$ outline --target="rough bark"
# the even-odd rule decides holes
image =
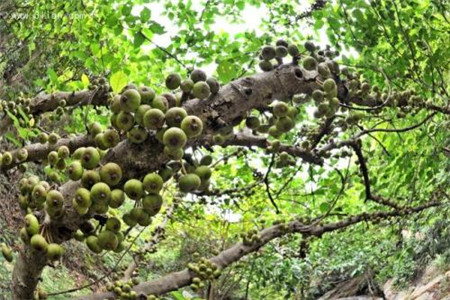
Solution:
[[[40,278],[42,271],[46,264],[46,255],[40,254],[35,252],[28,247],[24,247],[20,252],[16,262],[14,268],[12,275],[12,291],[14,299],[27,300],[33,300],[33,293]]]

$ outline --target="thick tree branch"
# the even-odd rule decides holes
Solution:
[[[66,106],[78,106],[90,104],[95,105],[106,105],[107,103],[109,92],[102,89],[95,90],[87,90],[76,92],[57,92],[50,94],[41,94],[31,99],[30,108],[30,113],[35,115],[55,110],[60,104],[61,100],[66,100]],[[11,119],[5,115],[5,116],[0,122],[0,134],[5,133],[8,128],[12,123]]]
[[[56,151],[60,146],[67,146],[70,150],[72,152],[81,147],[94,146],[95,142],[91,136],[87,135],[88,136],[78,136],[71,138],[61,138],[56,144],[52,145],[48,143],[43,144],[37,143],[28,145],[24,147],[28,152],[28,156],[25,161],[19,162],[16,159],[11,165],[4,165],[0,166],[0,171],[3,172],[15,167],[24,162],[29,161],[41,161],[47,158],[48,154],[52,151]],[[19,150],[15,150],[10,153],[16,158],[16,152]]]

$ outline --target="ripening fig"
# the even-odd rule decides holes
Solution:
[[[47,193],[46,200],[47,209],[49,209],[53,211],[59,211],[62,209],[64,202],[64,198],[62,194],[58,191],[54,190],[51,190]]]
[[[64,159],[68,158],[70,155],[70,151],[68,147],[64,145],[59,147],[57,152],[59,157],[59,158]]]
[[[39,252],[46,252],[48,247],[48,243],[47,242],[43,236],[39,234],[35,234],[31,237],[30,242],[30,244],[33,249]]]
[[[211,165],[213,160],[212,156],[210,155],[207,155],[203,156],[200,160],[200,165],[207,166]]]
[[[152,102],[151,105],[153,108],[161,110],[161,111],[166,112],[169,107],[169,103],[166,97],[159,95],[161,96],[156,96]]]
[[[199,69],[194,69],[196,70],[193,70],[190,76],[190,77],[194,83],[201,81],[206,81],[207,77],[205,72]]]
[[[30,241],[30,236],[27,232],[26,228],[24,227],[20,229],[19,234],[20,237],[22,241],[26,244]]]
[[[120,95],[116,95],[110,100],[109,105],[110,110],[115,114],[117,114],[121,111],[120,104]]]
[[[276,126],[277,130],[284,133],[285,132],[287,132],[292,129],[295,125],[294,121],[291,118],[287,117],[282,117],[276,122]]]
[[[134,117],[131,113],[123,111],[122,111],[117,115],[116,119],[115,124],[117,127],[119,129],[123,131],[127,131],[131,129],[133,126],[135,122]]]
[[[9,152],[4,152],[2,155],[2,159],[1,164],[7,166],[11,164],[12,164],[13,160],[13,157],[11,153]]]
[[[261,50],[261,55],[264,60],[268,60],[268,61],[276,57],[276,48],[272,46],[264,46]]]
[[[138,91],[141,97],[141,103],[144,104],[151,104],[156,95],[154,91],[154,90],[149,87],[145,86],[140,86],[142,87],[139,87]]]
[[[323,88],[326,93],[330,93],[337,88],[336,84],[334,80],[335,79],[329,78],[323,82]]]
[[[203,123],[201,119],[195,116],[186,116],[181,123],[181,128],[184,132],[188,138],[191,138],[199,136],[202,133],[203,129]]]
[[[24,227],[28,235],[31,236],[38,233],[39,229],[39,222],[37,218],[32,214],[30,213],[25,216],[25,227]]]
[[[145,112],[142,122],[144,127],[148,129],[155,130],[161,129],[164,125],[165,121],[165,114],[159,109],[152,108]]]
[[[300,53],[298,47],[294,44],[289,44],[287,49],[290,56],[291,55],[293,57],[297,57]]]
[[[81,178],[81,182],[83,186],[84,187],[89,189],[95,184],[98,182],[102,181],[98,172],[94,170],[85,170]]]
[[[163,180],[160,175],[159,175],[155,173],[149,173],[144,177],[143,182],[143,186],[146,191],[151,194],[157,194],[162,188],[163,184]]]
[[[185,93],[190,93],[192,90],[194,85],[194,81],[193,80],[188,78],[188,79],[183,80],[180,85],[180,89]]]
[[[213,77],[209,77],[206,81],[206,82],[209,86],[211,94],[215,95],[216,94],[219,92],[220,88],[220,84],[217,79]]]
[[[319,90],[314,90],[312,94],[312,97],[314,101],[319,102],[323,101],[324,97],[324,95],[323,91]]]
[[[288,50],[285,46],[279,45],[281,46],[277,46],[275,50],[276,50],[276,57],[278,58],[282,58],[287,56],[288,54]]]
[[[175,127],[173,127],[168,129],[164,132],[163,139],[163,144],[167,147],[172,149],[175,148],[180,148],[184,147],[187,141],[187,137],[185,132],[179,128]]]
[[[285,117],[288,115],[289,110],[289,106],[284,102],[277,102],[273,107],[273,113],[276,117],[280,118]]]
[[[305,69],[309,71],[313,71],[317,69],[317,67],[318,63],[316,59],[310,56],[304,58],[302,64]]]
[[[21,162],[25,161],[28,157],[28,152],[26,148],[22,148],[20,149],[16,152],[16,156],[18,161]]]
[[[180,177],[178,181],[179,189],[183,192],[187,193],[197,190],[201,183],[201,180],[199,176],[195,174],[188,174]]]
[[[58,141],[60,137],[55,133],[51,133],[48,137],[48,143],[52,145],[56,144]]]
[[[64,250],[59,244],[53,243],[49,243],[47,249],[47,258],[52,261],[56,261],[60,259],[62,257]]]
[[[108,147],[104,138],[104,134],[102,133],[100,133],[96,135],[94,139],[96,147],[102,150],[104,150],[108,149]]]
[[[81,158],[86,148],[85,147],[81,147],[77,149],[73,152],[72,157],[75,160],[81,160]]]
[[[38,137],[38,141],[42,144],[43,144],[47,143],[48,139],[48,134],[44,133],[46,132],[41,132],[40,134],[39,132],[37,139]]]
[[[56,151],[53,151],[49,152],[47,156],[47,160],[50,166],[55,166],[57,162],[59,159],[58,153]]]
[[[97,202],[106,203],[110,200],[111,192],[110,188],[106,183],[102,182],[97,182],[99,183],[94,184],[91,189],[90,192],[90,197],[92,202],[95,203]]]
[[[143,117],[146,112],[150,109],[151,109],[151,106],[146,104],[141,104],[135,113],[134,118],[135,118],[135,122],[139,125],[143,126]]]
[[[118,240],[117,236],[113,232],[108,230],[104,230],[98,235],[97,240],[98,246],[106,250],[112,250],[116,249],[119,243]]]
[[[89,190],[85,188],[78,188],[74,195],[73,202],[74,202],[78,203],[76,204],[83,207],[88,208],[91,206],[91,194]]]
[[[163,202],[163,198],[159,195],[155,194],[145,196],[142,200],[142,204],[145,211],[151,216],[153,216],[157,214],[160,210]]]
[[[221,145],[225,143],[226,139],[223,135],[219,134],[217,134],[213,136],[213,143],[217,145]]]
[[[103,139],[106,147],[111,148],[115,146],[120,142],[120,138],[118,133],[116,130],[112,129],[106,129],[103,134]]]
[[[259,66],[261,70],[265,72],[272,71],[274,67],[272,63],[270,61],[266,60],[262,60],[259,62]]]
[[[138,126],[135,126],[127,132],[127,138],[131,143],[136,144],[140,144],[144,142],[147,139],[148,135],[147,131],[142,127]]]
[[[304,45],[306,50],[310,52],[314,52],[315,51],[315,47],[314,43],[310,42],[312,41],[306,41]]]
[[[151,224],[152,220],[151,216],[145,212],[145,210],[141,207],[136,207],[138,208],[133,208],[130,213],[130,214],[134,220],[135,219],[139,225],[143,226],[147,226]]]
[[[88,125],[88,131],[91,136],[94,137],[98,134],[102,132],[102,128],[101,124],[97,122],[94,122]]]
[[[102,252],[102,248],[100,247],[98,243],[98,239],[97,236],[91,235],[86,238],[86,244],[91,251],[98,254]]]
[[[140,181],[136,179],[129,179],[124,185],[124,191],[127,196],[131,199],[135,200],[139,200],[144,194],[144,190],[143,183]]]
[[[1,248],[1,250],[2,254],[6,261],[11,262],[12,262],[13,259],[12,252],[11,248],[9,247],[4,243],[2,243]]]
[[[135,226],[136,224],[137,226],[137,220],[136,220],[132,217],[130,213],[125,213],[122,217],[122,221],[123,219],[124,223],[131,227]]]
[[[37,203],[43,203],[46,201],[47,189],[42,184],[38,184],[34,186],[32,191],[31,194],[32,199]]]
[[[201,81],[194,83],[193,92],[192,90],[194,97],[195,97],[201,100],[204,99],[206,99],[211,93],[210,87],[209,86],[206,82],[202,81]]]
[[[138,108],[141,103],[141,96],[137,90],[133,89],[129,89],[122,93],[120,97],[120,107],[122,111],[127,112],[135,112]]]
[[[166,87],[171,90],[177,89],[180,85],[181,81],[181,77],[179,74],[173,73],[166,77],[165,82]]]
[[[115,233],[119,232],[121,227],[121,224],[119,219],[115,217],[111,217],[106,221],[105,228],[107,230],[109,230]]]
[[[330,76],[331,76],[331,74],[330,70],[327,65],[328,64],[321,62],[323,63],[319,63],[318,68],[318,72],[322,77],[326,78]]]
[[[269,128],[268,133],[269,135],[275,138],[277,138],[281,136],[282,132],[278,130],[276,126],[274,125],[273,125]]]
[[[100,161],[100,154],[96,148],[92,147],[87,147],[84,152],[81,158],[81,163],[83,167],[87,169],[91,169],[96,168]]]
[[[169,127],[180,127],[181,121],[188,115],[184,108],[178,107],[173,107],[168,110],[165,114],[165,118],[166,122]]]
[[[125,199],[125,194],[122,190],[118,189],[115,189],[111,191],[111,195],[109,203],[109,206],[112,208],[117,208],[121,206],[124,203]]]
[[[120,181],[122,177],[122,171],[119,165],[115,163],[109,162],[101,167],[99,173],[102,181],[112,187],[113,186],[117,185]]]
[[[200,166],[195,169],[194,173],[199,176],[202,181],[206,181],[211,178],[212,173],[211,169],[209,167],[205,166]]]
[[[255,130],[260,126],[260,119],[259,121],[258,117],[252,116],[250,116],[246,118],[246,123],[245,121],[246,126],[250,129]]]
[[[55,168],[59,170],[63,170],[65,169],[67,165],[65,160],[63,159],[58,159],[58,160],[55,165]]]
[[[181,148],[169,148],[166,146],[165,146],[163,151],[166,156],[171,160],[179,160],[183,158],[184,154],[184,150]]]

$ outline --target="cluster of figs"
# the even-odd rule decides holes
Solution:
[[[73,210],[85,220],[74,234],[75,239],[86,242],[89,249],[95,253],[100,253],[104,250],[120,252],[126,248],[124,234],[121,230],[124,223],[129,226],[149,226],[153,218],[161,209],[163,202],[162,192],[165,182],[176,176],[180,192],[188,193],[208,188],[211,172],[212,156],[206,155],[198,161],[183,162],[184,150],[189,139],[198,137],[203,132],[203,121],[195,115],[188,115],[184,108],[180,107],[182,100],[192,98],[205,99],[219,90],[220,84],[213,78],[208,78],[202,70],[194,70],[189,78],[182,81],[178,74],[172,74],[167,77],[166,84],[169,89],[182,89],[180,95],[170,94],[156,95],[152,89],[144,86],[139,88],[129,85],[118,95],[112,97],[110,103],[112,127],[105,130],[96,122],[88,125],[88,133],[94,138],[95,146],[79,147],[72,152],[68,146],[62,145],[58,147],[60,139],[58,134],[41,132],[37,137],[40,143],[47,144],[55,150],[50,151],[44,161],[51,169],[47,173],[50,183],[34,175],[24,177],[19,184],[20,193],[19,198],[20,207],[26,211],[25,225],[20,232],[24,242],[29,243],[34,250],[47,255],[50,260],[59,260],[64,250],[47,228],[52,219],[63,218],[68,209]],[[136,144],[142,143],[150,136],[154,136],[163,146],[169,162],[166,166],[157,172],[151,172],[141,178],[124,179],[121,166],[114,162],[101,162],[108,150],[116,145],[125,137],[130,142]],[[29,153],[25,147],[13,152],[0,153],[0,161],[2,165],[9,165],[15,162],[25,162]],[[58,184],[60,177],[80,183],[74,193],[66,194]],[[119,217],[108,209],[121,207],[127,199],[135,202],[134,206]],[[8,260],[12,259],[11,251],[6,245],[2,245],[2,252]],[[107,216],[100,222],[93,217],[97,215]],[[65,198],[71,198],[69,202]]]
[[[198,160],[186,159],[190,156],[184,152],[189,145],[189,139],[197,139],[204,131],[204,121],[196,115],[189,115],[182,104],[190,99],[206,100],[220,91],[220,84],[215,78],[207,76],[202,70],[197,69],[192,71],[189,77],[184,79],[178,74],[172,73],[165,79],[165,86],[173,92],[158,94],[148,86],[127,85],[120,93],[111,97],[109,103],[111,127],[104,129],[98,122],[88,125],[88,133],[95,140],[95,146],[81,147],[72,150],[66,145],[59,146],[59,134],[41,132],[36,138],[43,144],[47,144],[55,149],[49,152],[45,160],[52,170],[48,175],[50,183],[34,175],[22,178],[19,186],[20,192],[19,201],[21,208],[25,210],[25,225],[20,232],[21,239],[35,250],[46,255],[49,260],[58,260],[65,251],[47,227],[53,219],[63,218],[68,209],[74,210],[84,220],[74,235],[75,239],[86,242],[89,249],[95,253],[100,253],[104,250],[120,252],[126,249],[126,237],[122,231],[123,224],[133,227],[150,225],[154,216],[161,210],[166,183],[174,177],[181,192],[188,193],[207,190],[212,173],[212,157],[207,155]],[[279,152],[280,144],[279,137],[295,128],[299,112],[298,106],[312,100],[315,106],[314,117],[320,119],[333,117],[340,113],[334,125],[344,129],[356,125],[366,114],[349,110],[347,104],[338,99],[338,85],[345,85],[349,96],[380,105],[401,107],[404,113],[430,105],[410,91],[398,92],[381,91],[360,78],[359,74],[340,67],[334,59],[339,53],[329,49],[321,50],[311,42],[305,42],[303,53],[295,45],[279,39],[274,46],[268,45],[261,49],[259,67],[266,73],[281,65],[285,57],[290,55],[295,63],[301,62],[301,72],[317,72],[317,88],[309,94],[298,94],[289,99],[277,99],[268,108],[270,115],[250,112],[245,120],[245,125],[256,134],[268,134],[271,138],[267,151]],[[102,158],[125,137],[132,144],[141,144],[150,138],[159,142],[169,163],[156,172],[151,172],[140,178],[125,179],[120,165],[114,162],[103,163]],[[189,265],[190,270],[196,274],[192,287],[196,289],[203,286],[203,281],[215,278],[221,271],[207,259],[200,259],[197,263]],[[0,167],[27,161],[29,154],[26,146],[15,151],[0,152]],[[14,104],[2,102],[0,109],[18,113],[19,108],[28,114],[30,101],[23,101],[17,108]],[[73,194],[65,194],[58,184],[62,182],[61,175],[65,179],[79,182],[78,187]],[[233,126],[229,126],[213,136],[213,144],[222,144],[233,131]],[[242,236],[246,246],[261,241],[255,230]],[[281,152],[278,166],[283,167],[296,162],[287,152]],[[127,201],[134,201],[133,208],[126,210],[119,218],[113,209],[121,207]],[[4,243],[1,248],[3,256],[9,261],[13,260],[11,249]],[[125,295],[131,292],[127,286],[116,286],[112,289]],[[307,138],[299,145],[308,151],[311,146]],[[101,222],[94,218],[96,214],[106,216]],[[61,101],[60,108],[66,105],[65,101]]]

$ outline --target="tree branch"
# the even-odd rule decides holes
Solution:
[[[240,242],[229,248],[223,251],[216,256],[210,258],[210,261],[222,269],[227,267],[248,254],[256,251],[274,239],[288,234],[297,233],[304,235],[321,237],[323,234],[345,228],[363,221],[369,221],[407,215],[418,212],[431,207],[442,205],[440,202],[431,202],[420,206],[388,212],[377,212],[370,214],[365,213],[353,216],[341,221],[318,226],[308,226],[297,220],[284,224],[278,224],[263,230],[258,233],[262,241],[247,246]],[[138,293],[161,295],[179,289],[190,284],[196,275],[187,269],[172,273],[152,281],[141,283],[132,289]],[[78,298],[75,300],[91,300],[114,299],[114,293],[106,292]]]

